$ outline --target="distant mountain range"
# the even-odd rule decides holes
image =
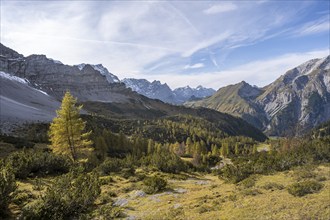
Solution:
[[[206,88],[199,86],[196,88],[192,88],[188,86],[184,87],[177,88],[172,91],[167,84],[163,84],[159,81],[155,81],[151,82],[145,79],[140,79],[126,78],[121,81],[129,88],[147,97],[154,99],[158,99],[165,102],[173,104],[182,104],[187,101],[191,99],[199,99],[207,97],[213,95],[216,91],[211,88]]]
[[[290,70],[269,85],[262,88],[253,87],[244,81],[235,85],[231,85],[221,88],[212,96],[203,100],[188,102],[184,105],[192,107],[206,107],[241,117],[256,127],[271,135],[280,136],[301,134],[323,122],[330,120],[330,56],[321,59],[313,59],[304,63],[297,67]]]
[[[13,50],[0,44],[1,112],[1,126],[16,121],[50,121],[54,116],[54,112],[58,107],[65,92],[69,90],[80,102],[85,104],[85,111],[106,117],[127,118],[156,118],[179,114],[186,114],[201,117],[206,114],[216,122],[216,116],[222,122],[227,120],[229,116],[224,116],[214,110],[241,117],[252,125],[270,135],[281,136],[302,134],[323,122],[330,120],[330,56],[322,59],[313,59],[289,71],[269,85],[262,88],[255,87],[243,82],[221,88],[216,92],[212,89],[208,89],[201,86],[195,88],[185,87],[171,90],[167,84],[163,84],[158,81],[150,82],[144,79],[125,79],[121,82],[118,77],[111,73],[102,65],[81,64],[73,66],[65,65],[59,61],[48,58],[44,55],[32,55],[25,57]],[[205,107],[213,110],[204,110],[192,109],[186,107]],[[171,105],[166,103],[179,104],[187,101],[184,107]],[[228,129],[233,133],[241,128],[236,127]],[[234,121],[239,119],[233,117],[229,119]],[[251,127],[254,132],[259,133]]]
[[[113,123],[108,121],[122,119],[135,121],[144,120],[153,120],[180,115],[184,115],[206,121],[210,124],[212,128],[216,128],[222,136],[235,136],[240,135],[250,137],[262,141],[267,138],[262,132],[241,119],[230,115],[206,108],[196,109],[173,105],[141,95],[127,87],[124,83],[120,82],[118,78],[101,65],[82,64],[73,66],[65,65],[59,61],[48,58],[44,55],[31,55],[26,57],[5,46],[0,43],[0,80],[1,84],[0,105],[0,128],[1,132],[11,132],[11,129],[17,125],[24,123],[39,122],[50,122],[55,115],[55,110],[59,108],[61,99],[66,91],[70,91],[73,96],[77,97],[79,103],[84,105],[82,113],[89,114],[89,117],[96,118],[101,123]],[[161,84],[157,82],[153,84]]]

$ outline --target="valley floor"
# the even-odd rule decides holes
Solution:
[[[306,168],[296,168],[292,171],[280,172],[267,176],[261,175],[250,177],[250,181],[245,181],[245,184],[230,184],[225,182],[212,174],[168,174],[141,169],[136,170],[135,175],[125,178],[120,174],[102,177],[102,192],[96,203],[95,215],[101,215],[107,207],[112,207],[117,206],[118,218],[131,219],[234,219],[330,219],[330,167],[328,163],[323,165]],[[313,179],[323,184],[324,187],[318,192],[300,197],[296,197],[290,194],[287,189],[290,184],[301,181]],[[142,175],[157,175],[167,179],[168,185],[166,189],[160,193],[151,195],[147,194],[143,191],[143,183],[138,177]],[[39,179],[40,183],[36,183],[36,179],[19,182],[19,192],[24,192],[36,196],[42,192],[37,189],[37,185],[41,183],[46,185],[51,182],[51,178]],[[11,206],[12,212],[19,214],[18,206]],[[94,219],[106,219],[108,218],[97,217]]]

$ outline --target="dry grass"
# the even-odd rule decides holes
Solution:
[[[145,195],[139,190],[143,189],[143,181],[137,181],[133,182],[118,175],[111,176],[111,180],[107,181],[107,177],[103,177],[104,181],[100,198],[97,203],[98,207],[114,201],[120,200],[124,201],[121,207],[126,217],[133,216],[137,219],[217,219],[309,219],[329,219],[330,215],[330,174],[329,166],[319,166],[314,168],[313,173],[315,174],[314,179],[320,179],[324,185],[323,189],[319,192],[301,197],[295,197],[288,193],[286,187],[298,180],[295,177],[294,171],[282,172],[267,176],[259,176],[256,179],[256,184],[248,189],[237,185],[226,183],[215,176],[209,175],[187,174],[173,175],[139,169],[136,174],[142,173],[147,176],[154,175],[160,175],[168,180],[168,186],[166,190],[160,193],[153,195]],[[34,186],[35,180],[27,180],[29,181],[19,182],[19,190],[28,191],[37,197],[43,191],[36,191]],[[50,182],[51,178],[41,179],[46,183]],[[17,207],[13,206],[13,208],[17,213]],[[265,185],[269,185],[274,187],[265,187]]]

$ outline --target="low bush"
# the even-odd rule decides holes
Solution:
[[[119,172],[121,169],[123,164],[121,159],[115,158],[108,158],[99,166],[99,170],[100,170],[102,175],[108,175],[112,172]]]
[[[9,204],[12,200],[14,195],[15,190],[17,189],[15,178],[12,167],[8,165],[5,165],[1,160],[0,163],[0,217],[6,213]]]
[[[258,178],[254,175],[251,176],[241,181],[241,182],[238,184],[244,188],[249,188],[254,187],[257,179]]]
[[[160,177],[154,176],[150,177],[145,178],[143,182],[145,186],[144,191],[149,194],[157,193],[158,192],[164,189],[167,185],[167,181],[164,179]]]
[[[53,185],[47,189],[44,195],[40,199],[29,205],[24,207],[23,215],[27,219],[71,219],[79,216],[83,212],[89,209],[93,204],[96,199],[99,195],[101,191],[100,184],[98,179],[98,175],[94,173],[90,174],[84,174],[70,173],[63,176],[57,178]]]
[[[245,196],[255,196],[259,194],[263,194],[262,193],[260,190],[256,189],[247,189],[243,191],[242,190],[242,194]]]
[[[180,158],[175,154],[164,148],[165,149],[160,149],[160,151],[149,155],[141,159],[141,163],[144,165],[154,166],[155,167],[159,170],[163,172],[170,173],[178,173],[182,171],[184,171],[183,172],[188,170],[188,167],[186,163]]]
[[[0,137],[0,141],[4,141],[2,142],[13,144],[16,148],[20,149],[21,148],[27,147],[25,148],[32,148],[34,145],[34,143],[27,140],[23,138],[16,137],[4,135],[1,134]]]
[[[133,164],[130,160],[129,162],[129,157],[127,157],[123,159],[115,158],[107,158],[98,168],[99,172],[100,170],[101,175],[108,175],[111,173],[115,173],[123,171],[123,175],[124,175],[128,178],[129,176],[134,175],[135,171]]]
[[[69,170],[71,165],[70,161],[66,158],[49,152],[29,150],[23,150],[23,151],[11,153],[6,160],[6,163],[10,164],[13,168],[14,173],[16,178],[23,179],[27,178],[30,175],[36,175],[41,176],[45,175],[60,174],[67,173]]]
[[[268,182],[270,183],[267,183],[261,187],[267,190],[280,190],[284,189],[284,186],[281,184],[272,182]]]
[[[26,190],[19,190],[17,191],[16,191],[15,195],[12,201],[17,205],[22,206],[23,206],[27,203],[33,199],[35,199],[35,197],[30,191]]]
[[[101,177],[100,180],[100,184],[103,185],[107,185],[114,182],[113,178],[110,176],[103,176],[105,177]]]
[[[119,207],[113,207],[111,203],[109,203],[99,207],[92,215],[86,216],[86,219],[115,219],[122,218],[126,217],[123,211],[123,208]]]
[[[245,166],[245,164],[241,165],[227,165],[218,173],[220,173],[219,177],[227,181],[227,182],[236,183],[237,183],[247,178],[251,175],[252,171],[251,171],[249,166]]]
[[[314,178],[316,177],[316,173],[313,171],[313,167],[311,166],[303,166],[305,167],[300,167],[295,169],[293,175],[294,178],[299,181],[304,180],[302,179]]]
[[[323,188],[323,184],[313,180],[307,180],[307,181],[295,183],[289,186],[288,188],[288,192],[294,196],[302,197],[303,196],[307,194],[311,194],[319,191]]]

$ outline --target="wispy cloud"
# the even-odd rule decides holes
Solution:
[[[183,68],[186,69],[196,69],[204,67],[204,64],[202,63],[197,63],[192,65],[187,65]]]
[[[203,11],[206,14],[215,14],[227,12],[232,11],[237,9],[237,7],[234,3],[230,2],[221,2],[220,4],[212,5],[212,6],[208,8]]]
[[[181,87],[187,85],[195,86],[202,85],[216,89],[229,84],[235,84],[244,80],[252,85],[256,85],[262,87],[269,84],[289,70],[303,63],[304,62],[314,58],[321,58],[330,54],[328,49],[323,50],[312,51],[301,53],[292,53],[286,54],[270,59],[262,59],[255,61],[233,68],[224,71],[204,73],[195,74],[165,75],[162,74],[158,75],[145,75],[142,77],[152,80],[157,79],[168,83],[171,88]]]
[[[269,39],[279,38],[292,30],[293,26],[301,27],[295,32],[296,36],[303,36],[326,32],[327,23],[325,14],[319,14],[321,18],[315,21],[309,19],[300,19],[300,15],[309,10],[308,4],[297,2],[290,2],[286,4],[278,4],[273,1],[268,1],[266,5],[248,1],[235,2],[225,1],[192,1],[188,3],[171,1],[67,1],[1,1],[1,42],[25,55],[34,53],[43,54],[68,64],[89,63],[102,63],[112,72],[122,78],[134,75],[140,78],[148,73],[151,78],[161,73],[174,74],[183,74],[189,72],[207,71],[205,76],[209,76],[213,79],[209,82],[203,77],[206,84],[214,85],[214,72],[221,70],[222,64],[228,62],[227,57],[232,54],[238,54],[241,48],[254,45]],[[287,45],[283,51],[287,53],[302,50],[294,50]],[[177,76],[172,76],[163,78],[169,82]],[[274,51],[278,49],[269,45],[268,51]],[[236,77],[223,74],[231,79]],[[233,60],[238,59],[234,55]],[[229,80],[220,79],[224,82]],[[203,63],[203,68],[199,63]]]
[[[328,14],[315,21],[309,22],[305,24],[297,30],[295,31],[293,31],[293,35],[296,36],[302,36],[320,33],[323,32],[330,32],[330,22],[329,17],[330,15]]]

